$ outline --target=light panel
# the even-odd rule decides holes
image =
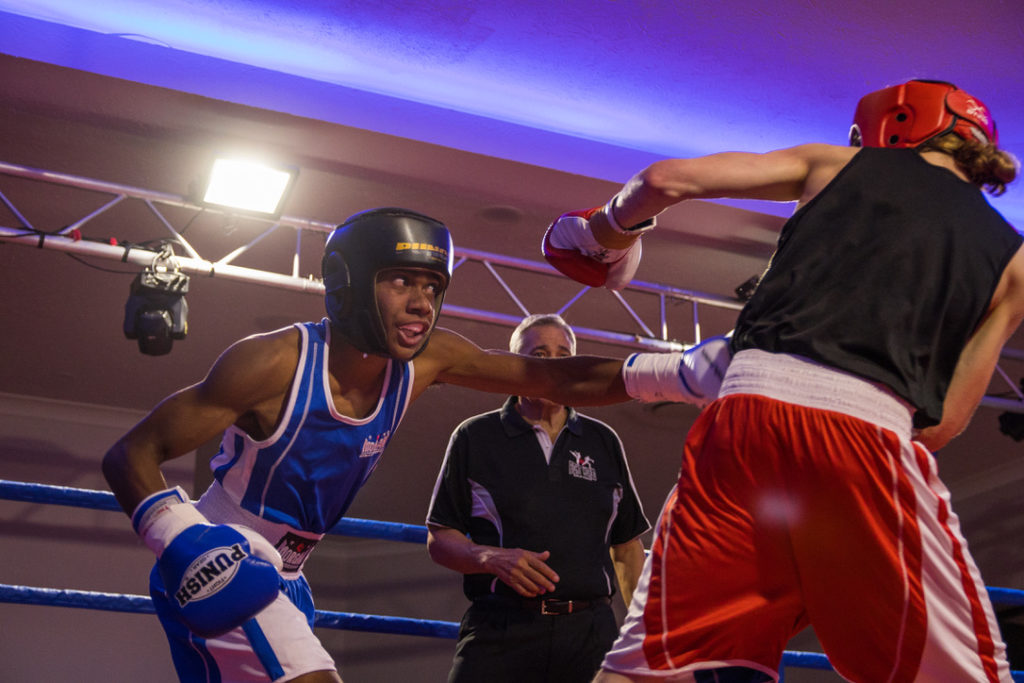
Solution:
[[[285,197],[297,174],[297,169],[286,167],[276,167],[263,163],[242,159],[218,158],[213,163],[206,188],[201,203],[239,210],[244,212],[275,216],[280,215]]]

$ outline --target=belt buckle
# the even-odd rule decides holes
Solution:
[[[573,610],[573,602],[570,600],[564,601],[551,599],[547,599],[541,601],[541,615],[556,615],[571,614]],[[569,607],[567,611],[561,611],[555,608],[556,604],[559,607],[565,606]],[[551,609],[548,608],[550,604]]]

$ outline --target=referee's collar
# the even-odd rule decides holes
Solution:
[[[509,396],[504,403],[499,412],[501,423],[507,435],[511,437],[526,432],[533,433],[533,425],[524,419],[515,407],[519,400],[519,396]],[[568,413],[565,426],[576,436],[582,436],[581,420],[573,407],[567,406]]]

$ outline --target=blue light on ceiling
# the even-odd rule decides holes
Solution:
[[[4,52],[266,108],[620,182],[654,157],[698,155],[726,149],[766,150],[812,140],[842,144],[848,122],[845,104],[836,106],[854,84],[836,85],[826,97],[808,84],[822,80],[821,72],[805,60],[798,75],[768,70],[752,91],[748,70],[763,71],[755,56],[778,46],[750,27],[743,35],[745,58],[732,62],[719,48],[714,16],[696,11],[691,18],[709,22],[688,33],[689,61],[670,61],[688,68],[684,79],[649,62],[658,52],[591,46],[587,26],[568,26],[564,36],[537,26],[546,18],[508,11],[497,3],[365,3],[349,0],[292,3],[284,0],[107,0],[91,3],[75,0],[0,0],[0,11],[112,37],[132,38],[193,56],[186,61],[196,72],[182,75],[176,61],[155,56],[153,47],[138,63],[125,65],[134,55],[103,40],[111,55],[88,54],[77,42],[57,46],[31,36],[6,35]],[[237,78],[249,66],[297,78],[374,95],[368,108],[354,113],[349,101],[291,102],[258,79]],[[1023,181],[992,203],[1017,225],[1024,225]],[[584,2],[557,7],[533,1],[528,6],[546,16],[582,16]],[[636,27],[639,19],[629,16],[628,3],[610,3],[602,9]],[[802,103],[799,114],[777,105],[777,89]],[[242,66],[231,71],[203,62],[204,57]],[[769,205],[754,209],[782,215],[786,207]],[[520,126],[523,130],[498,129],[494,122]],[[522,39],[540,32],[547,42]],[[828,74],[827,82],[840,82],[841,74]],[[446,44],[449,28],[459,34]],[[658,33],[659,25],[643,28]]]
[[[247,3],[248,19],[240,19],[232,3],[191,2],[187,0],[163,0],[158,3],[141,3],[134,0],[106,0],[102,3],[84,3],[79,0],[52,0],[34,1],[0,0],[0,10],[110,35],[124,37],[180,50],[379,94],[553,132],[640,149],[651,148],[643,132],[648,130],[642,111],[610,101],[605,106],[583,105],[536,87],[526,78],[500,78],[466,69],[445,69],[412,59],[403,51],[373,49],[396,40],[386,26],[360,26],[353,29],[353,41],[315,42],[304,38],[317,34],[316,7],[304,7],[290,27],[260,19],[260,3]],[[279,15],[280,3],[267,3]]]

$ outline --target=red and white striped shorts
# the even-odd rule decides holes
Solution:
[[[648,676],[670,681],[703,681],[710,670],[736,666],[751,669],[751,680],[776,680],[783,649],[791,637],[811,623],[833,667],[848,680],[871,682],[1011,681],[1009,668],[989,599],[950,505],[950,494],[938,478],[933,455],[911,439],[911,412],[907,404],[879,385],[791,356],[743,350],[732,361],[719,399],[706,408],[687,436],[679,482],[661,512],[651,551],[619,638],[602,667],[629,676]]]

